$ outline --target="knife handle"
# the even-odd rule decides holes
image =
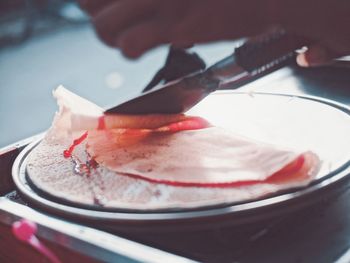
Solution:
[[[252,75],[258,74],[285,61],[286,60],[295,55],[295,51],[309,45],[311,41],[308,39],[303,37],[297,36],[282,29],[278,29],[270,33],[253,38],[249,40],[241,46],[235,49],[235,56],[237,64]]]
[[[189,52],[188,50],[171,46],[168,53],[165,64],[155,75],[145,88],[144,88],[142,92],[148,91],[154,88],[161,83],[163,84],[177,79],[198,71],[203,70],[207,67],[204,61],[197,53],[193,52]]]

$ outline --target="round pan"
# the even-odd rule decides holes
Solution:
[[[148,231],[158,229],[172,230],[197,227],[201,228],[218,222],[222,225],[229,224],[239,224],[252,222],[295,210],[309,205],[323,198],[328,194],[337,193],[350,171],[350,138],[345,135],[350,133],[350,111],[348,107],[328,100],[312,97],[259,93],[219,92],[210,96],[193,109],[190,113],[204,115],[211,122],[216,125],[222,126],[261,141],[280,143],[284,145],[309,147],[313,151],[322,159],[322,167],[316,179],[309,186],[284,192],[258,200],[250,200],[244,203],[222,204],[194,209],[179,209],[152,211],[113,210],[90,206],[84,206],[55,198],[39,191],[29,182],[26,173],[26,162],[28,156],[38,143],[34,142],[23,150],[14,163],[12,175],[16,186],[22,196],[36,207],[67,218],[94,223],[101,223],[125,230],[125,227],[139,231]],[[262,130],[266,132],[256,132]]]

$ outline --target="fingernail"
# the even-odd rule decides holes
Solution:
[[[310,66],[307,60],[306,61],[305,53],[302,53],[298,55],[296,59],[297,62],[299,66],[304,67],[308,67]]]

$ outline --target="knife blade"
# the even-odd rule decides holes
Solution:
[[[247,79],[252,78],[279,65],[295,55],[295,51],[309,44],[309,40],[289,33],[282,29],[279,29],[249,40],[239,47],[235,49],[234,53],[213,65],[205,70],[201,70],[176,80],[169,82],[164,85],[159,85],[149,91],[128,100],[116,106],[105,111],[105,113],[136,114],[152,114],[156,113],[161,114],[181,113],[190,109],[208,95],[218,89],[222,89],[230,85],[234,87],[236,82],[241,82]]]

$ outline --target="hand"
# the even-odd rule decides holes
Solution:
[[[235,39],[244,36],[253,35],[263,30],[263,26],[267,23],[258,20],[258,8],[252,10],[249,5],[249,1],[242,1],[237,7],[237,1],[227,0],[116,0],[79,0],[81,5],[92,17],[92,21],[100,38],[106,43],[113,47],[119,47],[127,57],[138,57],[148,50],[161,44],[170,43],[180,46],[185,46],[191,43],[199,43],[229,39]],[[250,20],[252,16],[256,19],[254,21]],[[260,20],[265,20],[262,16]]]
[[[171,43],[180,46],[185,46],[191,43],[199,43],[223,40],[227,40],[254,35],[262,32],[267,28],[273,25],[280,25],[296,33],[313,39],[316,44],[310,47],[308,51],[298,56],[297,62],[304,66],[326,63],[332,59],[350,53],[350,17],[347,12],[350,8],[350,1],[344,0],[298,0],[78,0],[83,8],[92,16],[92,20],[98,34],[103,41],[111,46],[120,48],[125,55],[132,58],[138,57],[150,49],[162,44]]]
[[[288,30],[296,33],[302,36],[307,37],[314,41],[313,45],[309,46],[307,51],[297,56],[297,63],[302,66],[317,66],[331,63],[336,58],[350,54],[350,17],[348,13],[350,9],[350,1],[314,0],[271,0],[270,5],[270,12],[273,22],[281,25]]]

